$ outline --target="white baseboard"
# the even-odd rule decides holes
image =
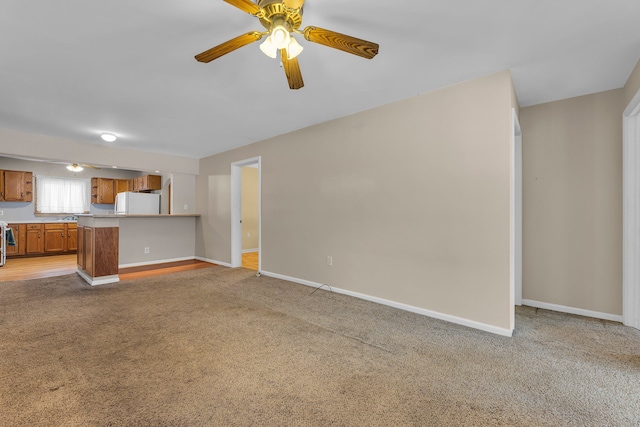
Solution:
[[[125,264],[121,264],[117,267],[121,268],[124,268],[142,266],[159,264],[173,262],[181,261],[190,260],[196,259],[197,258],[192,256],[190,257],[185,257],[170,259],[157,260]]]
[[[250,253],[259,252],[259,249],[257,248],[254,248],[250,249],[246,249],[242,250],[243,255],[245,253]]]
[[[211,259],[206,258],[197,256],[194,259],[201,261],[207,262],[218,265],[230,268],[232,267],[230,263],[228,263]]]
[[[105,284],[119,282],[119,275],[102,276],[97,278],[93,278],[89,276],[80,270],[76,270],[77,274],[82,278],[89,284],[92,286],[102,285]]]
[[[589,317],[600,319],[613,321],[623,323],[623,316],[599,312],[576,308],[554,304],[525,299],[521,300],[523,305],[538,308],[565,313]]]
[[[411,312],[433,318],[450,322],[456,324],[508,337],[512,336],[513,330],[501,328],[462,318],[404,304],[380,298],[338,288],[331,286],[331,290],[337,293],[343,294],[365,300]],[[304,285],[317,288],[324,285],[323,284],[301,279],[291,277],[261,270],[261,274],[267,276]]]

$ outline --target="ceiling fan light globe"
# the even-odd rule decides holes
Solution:
[[[291,37],[291,40],[287,48],[288,58],[288,59],[292,59],[297,57],[303,50],[303,48],[297,41],[294,37]]]
[[[271,36],[269,36],[264,42],[260,44],[260,50],[266,55],[270,57],[275,59],[277,56],[277,49],[273,44],[271,40]]]
[[[272,29],[270,37],[274,46],[278,49],[284,49],[288,47],[291,38],[288,30],[282,25],[277,25]]]
[[[67,165],[66,168],[70,171],[75,172],[79,172],[83,170],[83,168],[77,164],[70,164],[72,165]]]

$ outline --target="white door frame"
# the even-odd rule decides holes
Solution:
[[[231,268],[241,267],[242,263],[242,248],[241,201],[242,185],[241,181],[243,167],[257,165],[258,173],[258,248],[259,252],[258,267],[258,272],[261,272],[262,254],[261,244],[262,240],[261,236],[262,232],[261,217],[261,156],[231,163]]]
[[[522,227],[523,205],[522,162],[522,132],[520,124],[515,108],[512,108],[512,157],[511,180],[511,197],[512,201],[511,212],[511,281],[512,305],[522,305]]]
[[[625,325],[640,329],[640,90],[638,92],[623,113],[623,321]]]

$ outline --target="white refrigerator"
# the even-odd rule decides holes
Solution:
[[[116,195],[115,212],[117,214],[160,214],[160,195],[151,193],[121,192]]]

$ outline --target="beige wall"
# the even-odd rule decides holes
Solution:
[[[135,265],[148,264],[195,258],[195,229],[196,217],[163,216],[165,217],[123,218],[118,218],[119,226],[119,266],[123,267]],[[144,247],[149,247],[149,253],[145,253]]]
[[[195,187],[196,189],[196,177],[192,174],[187,174],[173,173],[170,178],[172,197],[172,206],[171,210],[172,214],[195,214],[197,205],[196,200]]]
[[[622,314],[622,112],[624,108],[624,90],[618,89],[609,91],[520,109],[520,119],[523,135],[523,196],[524,200],[523,233],[523,299],[616,315]]]
[[[198,160],[177,156],[132,150],[123,147],[124,143],[113,147],[100,144],[89,144],[67,139],[16,131],[0,127],[0,155],[6,155],[10,157],[26,157],[50,160],[113,166],[117,166],[124,169],[149,172],[153,173],[159,169],[161,173],[174,172],[179,173],[198,174]]]
[[[624,107],[626,108],[632,100],[635,95],[640,91],[640,60],[639,60],[624,87]]]
[[[262,267],[265,271],[320,283],[504,329],[511,329],[509,244],[510,240],[510,139],[512,92],[510,73],[502,72],[274,138],[201,160],[197,188],[198,210],[203,216],[199,228],[196,255],[230,263],[230,163],[262,155]],[[327,266],[326,256],[333,256],[333,266]]]
[[[258,196],[258,169],[254,167],[244,167],[241,169],[242,175],[241,174],[242,196],[241,202],[242,230],[242,250],[258,249],[259,245]]]

